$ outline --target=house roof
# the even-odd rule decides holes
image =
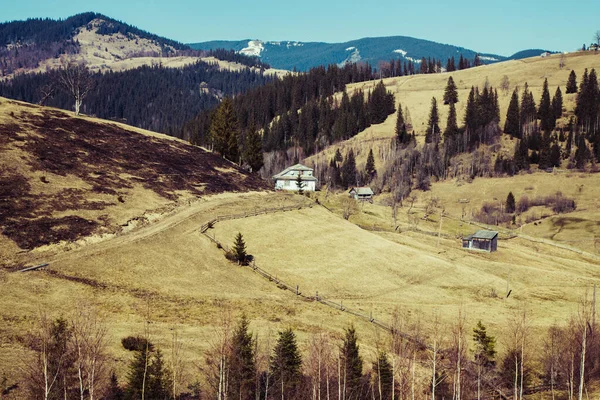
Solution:
[[[313,171],[313,169],[299,163],[285,169],[281,172],[280,173],[273,176],[273,178],[280,178],[281,176],[286,174],[291,171]]]
[[[374,193],[370,187],[358,187],[350,189],[350,192],[354,191],[359,195],[371,195],[371,197]]]
[[[490,240],[498,236],[498,232],[494,231],[486,230],[478,230],[477,232],[464,238],[465,240],[478,239],[485,239]]]

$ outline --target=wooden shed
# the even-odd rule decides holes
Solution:
[[[466,249],[473,250],[492,252],[497,250],[498,232],[494,231],[484,230],[479,230],[473,234],[463,238],[462,241],[462,247]]]
[[[373,197],[374,193],[370,187],[353,187],[349,192],[350,197],[351,197],[357,200],[373,202]]]

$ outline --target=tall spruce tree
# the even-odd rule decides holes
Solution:
[[[578,136],[577,147],[574,158],[575,160],[575,164],[576,168],[581,169],[585,168],[586,165],[589,158],[589,150],[586,143],[584,134],[581,134]]]
[[[238,162],[239,154],[239,138],[240,134],[238,122],[234,112],[231,98],[225,98],[216,111],[210,126],[210,135],[216,151],[223,157],[234,162]]]
[[[528,147],[526,139],[521,139],[515,146],[515,150],[513,159],[514,159],[515,166],[517,170],[528,170],[530,167],[530,163],[528,151]]]
[[[375,166],[374,156],[373,153],[372,149],[370,149],[367,160],[365,168],[365,172],[369,179],[373,179],[375,176],[377,172]]]
[[[477,108],[475,87],[472,87],[469,94],[466,107],[464,124],[467,131],[470,135],[474,135],[475,131],[477,127],[477,116],[478,112]]]
[[[245,264],[247,259],[246,246],[243,236],[239,231],[237,235],[236,235],[232,251],[236,261],[243,266]]]
[[[341,350],[341,355],[343,366],[346,385],[346,398],[351,399],[360,399],[360,386],[362,374],[363,361],[359,353],[359,349],[355,327],[351,326],[345,330],[345,335]]]
[[[508,213],[514,213],[516,208],[515,202],[515,198],[512,192],[509,192],[509,194],[507,196],[505,207],[505,211]]]
[[[459,131],[457,123],[457,117],[455,105],[454,103],[450,103],[449,110],[446,127],[444,133],[444,141],[452,140],[458,135]]]
[[[425,138],[426,143],[439,143],[439,136],[440,132],[439,121],[439,117],[436,98],[432,97],[431,106],[429,116],[428,124],[426,133]]]
[[[568,94],[577,93],[577,86],[576,75],[574,70],[572,70],[569,75],[568,81],[566,87],[566,93]]]
[[[257,172],[261,169],[264,164],[262,146],[262,139],[259,133],[254,126],[255,125],[251,125],[246,135],[245,140],[244,148],[242,156],[243,161],[250,167],[251,172]]]
[[[457,102],[458,102],[458,97],[457,88],[451,75],[448,79],[443,98],[444,104],[453,104]]]
[[[522,135],[528,134],[531,130],[531,126],[535,121],[537,116],[535,100],[534,100],[533,95],[529,90],[527,83],[525,84],[522,95],[521,104],[521,110],[520,114],[521,122],[521,129]]]
[[[540,128],[545,132],[550,132],[554,129],[555,125],[555,118],[549,93],[548,85],[548,81],[546,77],[543,86],[542,95],[538,111],[538,117],[540,120]]]
[[[249,331],[249,322],[245,315],[242,315],[233,333],[231,348],[231,355],[229,377],[229,388],[232,398],[243,400],[253,400],[255,397],[256,387],[255,383],[256,373],[256,366],[254,348],[254,342],[252,335]]]
[[[346,157],[341,169],[342,186],[346,189],[350,186],[356,185],[356,174],[357,176],[356,168],[356,164],[353,150],[351,148],[346,156]]]
[[[512,95],[507,112],[504,130],[504,134],[505,133],[517,138],[521,138],[521,131],[520,116],[519,101],[518,97],[517,88],[515,88]]]
[[[397,112],[397,117],[395,129],[396,136],[398,144],[405,145],[410,141],[410,137],[407,131],[401,105],[399,102]]]
[[[302,375],[301,371],[302,359],[296,341],[296,336],[290,327],[286,330],[279,332],[279,336],[271,357],[270,364],[272,368],[274,398],[284,398],[291,399],[295,398],[296,390],[301,381]]]
[[[374,380],[373,384],[375,391],[379,394],[378,398],[381,400],[394,398],[398,395],[392,393],[396,391],[394,384],[393,370],[386,353],[381,350],[378,355],[377,361],[373,363],[372,369],[374,373]]]
[[[563,100],[562,93],[559,86],[557,89],[553,97],[552,102],[552,106],[554,117],[555,120],[560,118],[562,115]]]

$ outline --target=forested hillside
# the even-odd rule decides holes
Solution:
[[[152,67],[145,66],[128,71],[90,74],[91,89],[82,106],[82,112],[102,118],[119,120],[135,126],[180,137],[182,125],[203,110],[216,106],[222,96],[235,96],[249,89],[266,84],[273,79],[258,72],[254,72],[247,68],[239,71],[229,71],[220,69],[217,65],[199,61],[194,64],[181,68],[166,68],[159,65]],[[44,98],[43,89],[58,83],[57,72],[20,75],[9,81],[0,83],[0,96],[7,97],[32,103],[37,103]],[[69,110],[73,108],[73,97],[63,91],[55,90],[52,97],[46,99],[45,104]]]

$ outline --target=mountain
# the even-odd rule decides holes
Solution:
[[[324,65],[363,61],[376,66],[379,61],[389,61],[394,58],[419,63],[422,57],[440,59],[444,67],[448,58],[455,57],[457,63],[460,55],[471,60],[479,53],[482,63],[491,63],[506,60],[503,56],[477,52],[466,48],[403,36],[364,38],[342,43],[283,41],[278,42],[255,40],[227,41],[212,41],[188,44],[192,49],[207,50],[219,48],[231,49],[240,53],[259,57],[263,61],[276,68],[305,71],[313,67]]]
[[[84,62],[91,71],[121,71],[145,65],[159,64],[171,67],[180,67],[191,64],[200,59],[219,63],[219,68],[237,70],[243,67],[268,70],[269,66],[259,62],[256,58],[222,50],[209,52],[193,50],[184,44],[150,33],[104,15],[88,11],[63,20],[41,19],[30,19],[23,21],[13,21],[0,24],[0,78],[6,77],[10,78],[19,73],[41,72],[59,67],[65,58],[71,61]]]

